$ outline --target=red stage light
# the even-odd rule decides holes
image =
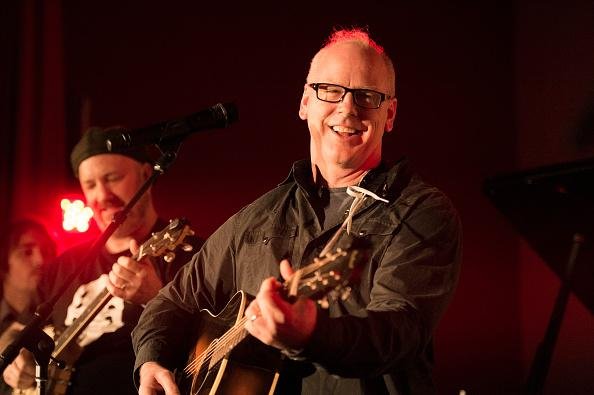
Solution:
[[[62,199],[60,204],[63,212],[63,217],[62,226],[64,230],[69,231],[86,232],[89,228],[89,222],[93,215],[92,209],[90,207],[86,207],[82,201],[78,199],[71,201],[68,199]]]

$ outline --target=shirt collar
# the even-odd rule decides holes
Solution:
[[[364,176],[359,185],[383,198],[390,200],[391,190],[395,182],[397,177],[409,171],[408,158],[402,158],[392,165],[384,161],[380,162],[378,166],[371,170]],[[291,170],[286,178],[278,185],[283,185],[294,181],[299,187],[309,195],[316,194],[316,187],[313,182],[311,171],[311,161],[307,158],[293,163]]]

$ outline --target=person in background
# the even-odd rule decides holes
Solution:
[[[22,219],[11,224],[7,237],[3,238],[0,244],[0,281],[2,298],[0,302],[0,350],[4,350],[6,346],[10,344],[16,335],[30,319],[40,301],[37,290],[42,274],[43,267],[56,257],[56,243],[41,223],[31,219]],[[0,385],[0,394],[12,394],[12,388],[5,383],[4,378],[8,377],[8,382],[12,379],[11,375],[12,371],[4,372],[2,381]],[[21,386],[29,385],[34,379],[35,369],[29,369],[21,377]],[[22,358],[26,358],[24,351]]]
[[[152,233],[162,231],[169,223],[158,216],[153,200],[152,188],[149,188],[134,206],[123,223],[119,226],[96,256],[85,260],[92,242],[84,243],[66,251],[47,267],[40,285],[40,295],[45,300],[51,298],[66,281],[69,285],[54,307],[50,320],[58,333],[75,324],[76,320],[95,299],[106,289],[113,297],[76,340],[81,353],[65,362],[74,367],[68,386],[68,394],[80,395],[105,394],[137,394],[132,378],[134,358],[130,335],[144,307],[190,258],[193,253],[176,249],[177,258],[168,263],[164,257],[148,257],[140,261],[132,261],[127,257],[138,252],[139,244],[150,238]],[[101,232],[107,228],[115,214],[121,211],[152,173],[153,169],[149,155],[143,147],[108,151],[106,147],[106,140],[124,131],[117,127],[105,129],[94,127],[87,131],[73,149],[70,157],[73,172],[79,182],[87,204],[93,211],[95,220]],[[11,366],[15,376],[25,372],[26,364],[18,357]],[[190,236],[184,242],[196,248],[202,243],[197,237]],[[81,265],[85,266],[82,271],[74,280],[69,277]],[[19,387],[17,380],[8,383],[15,388]]]
[[[234,215],[211,236],[189,264],[147,306],[132,335],[136,356],[135,378],[141,395],[180,393],[173,370],[184,364],[184,358],[192,348],[195,326],[210,323],[200,311],[220,312],[239,289],[255,297],[244,312],[245,328],[261,346],[261,351],[273,349],[284,356],[275,393],[332,394],[430,394],[435,392],[432,376],[433,356],[433,333],[456,288],[461,258],[461,227],[458,215],[448,198],[436,188],[423,182],[404,158],[391,165],[382,155],[382,142],[393,129],[396,115],[395,74],[393,63],[382,48],[361,29],[337,30],[312,59],[300,102],[299,117],[307,123],[310,136],[310,159],[296,162],[285,181]],[[289,301],[279,275],[286,281],[299,269],[338,247],[347,248],[354,237],[364,239],[370,246],[369,258],[362,270],[360,282],[351,286],[351,292],[342,298],[332,299],[328,310],[322,309],[305,296]],[[247,380],[227,380],[223,374],[212,385],[248,387]],[[256,346],[246,358],[238,362],[242,366],[256,362]]]

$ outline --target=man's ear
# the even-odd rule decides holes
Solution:
[[[397,100],[395,97],[394,99],[390,99],[390,101],[387,112],[387,117],[385,127],[385,132],[391,132],[394,126],[397,110]]]
[[[308,88],[307,84],[305,84],[303,94],[300,103],[299,111],[299,115],[300,119],[305,120],[307,120],[307,107],[309,99]]]
[[[142,164],[142,171],[143,179],[145,180],[149,178],[152,174],[153,172],[153,168],[150,164],[145,162],[145,163]]]

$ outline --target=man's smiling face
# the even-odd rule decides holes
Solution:
[[[301,101],[299,114],[302,119],[307,121],[311,137],[310,146],[312,163],[322,167],[337,166],[346,169],[356,170],[372,168],[378,164],[381,159],[381,150],[383,134],[392,130],[396,111],[396,99],[384,100],[377,109],[368,109],[358,106],[354,101],[352,93],[347,93],[339,103],[330,103],[317,99],[315,90],[306,84]],[[372,49],[355,42],[343,42],[324,48],[314,57],[307,80],[308,83],[329,83],[351,88],[369,89],[391,95],[393,89],[390,85],[389,70],[381,56]]]

